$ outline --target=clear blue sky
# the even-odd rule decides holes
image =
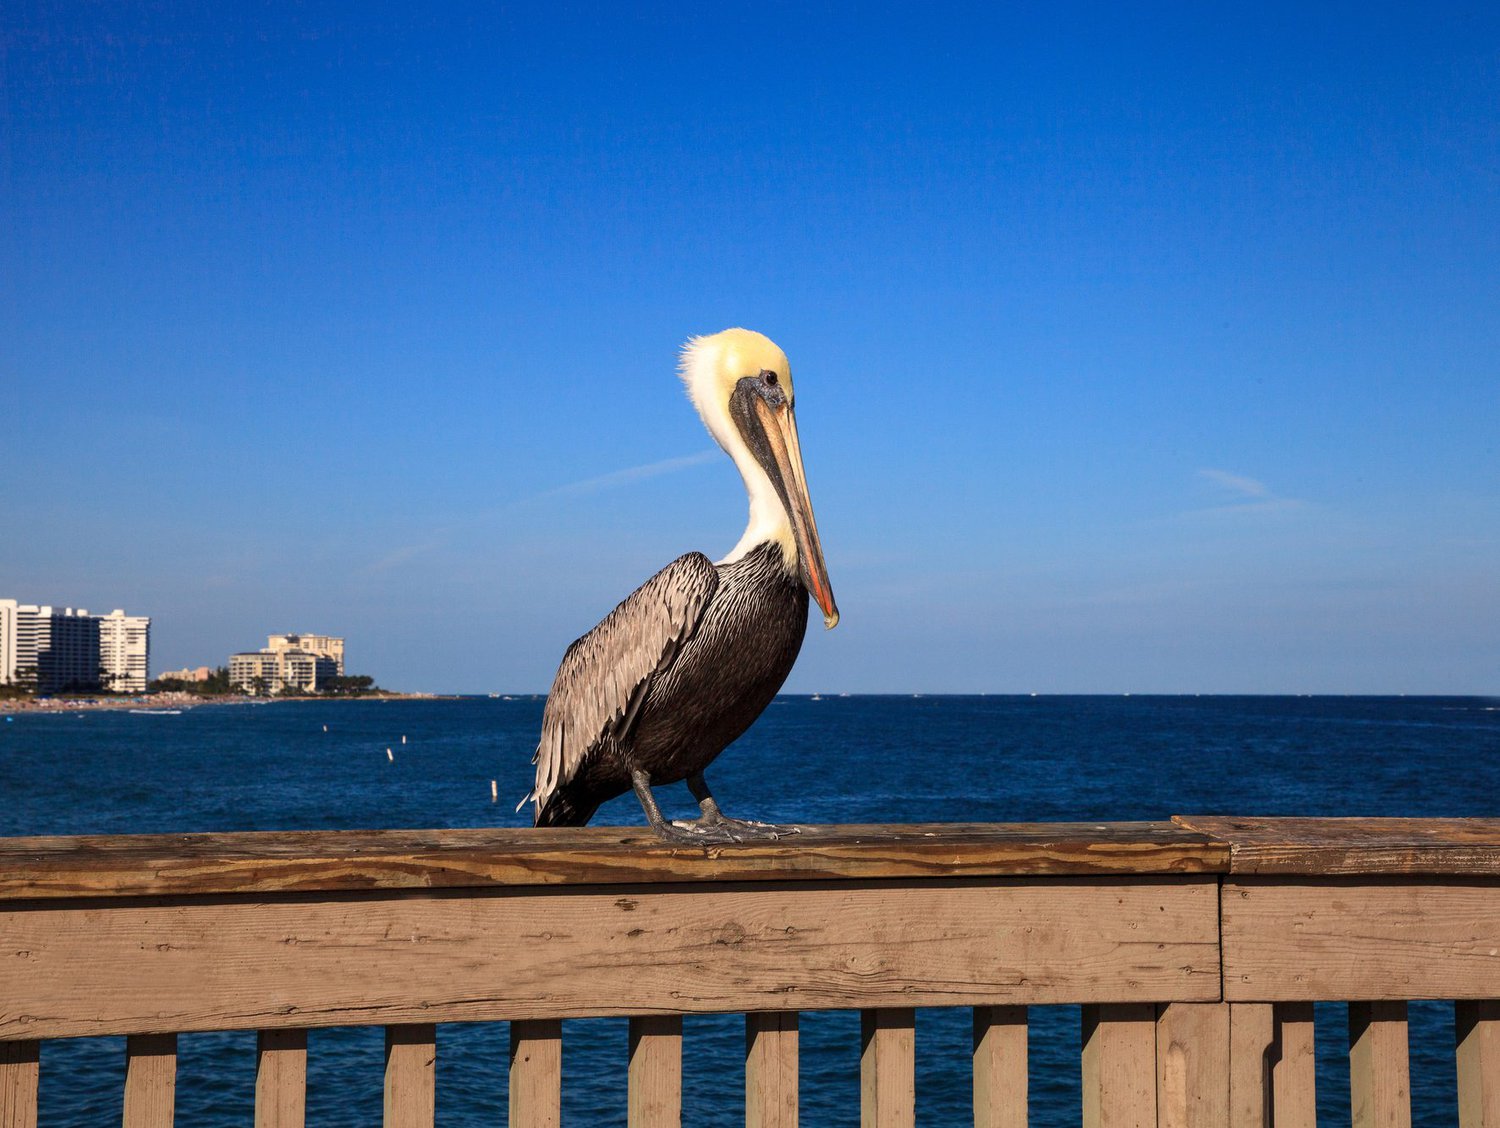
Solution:
[[[738,476],[711,445],[673,376],[684,337],[740,324],[768,332],[792,357],[807,467],[843,625],[810,634],[789,690],[1063,692],[1497,692],[1500,658],[1500,9],[1492,5],[701,6],[9,5],[0,32],[0,596],[152,614],[155,668],[215,662],[284,629],[345,634],[352,667],[399,689],[544,691],[564,647],[656,568],[685,550],[728,551],[746,518]]]

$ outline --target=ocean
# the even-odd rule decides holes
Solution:
[[[1500,816],[1500,700],[1470,698],[1240,697],[788,696],[777,699],[753,729],[711,768],[707,778],[730,815],[782,822],[1043,821],[1162,819],[1174,814]],[[525,825],[513,807],[528,788],[541,698],[299,703],[197,707],[175,716],[101,712],[17,716],[0,722],[0,835]],[[380,1123],[384,1034],[379,1028],[315,1030],[309,1040],[308,1123],[326,1128]],[[250,1033],[185,1035],[179,1039],[178,1128],[226,1128],[252,1121],[255,1036]],[[53,1128],[118,1124],[124,1068],[123,1038],[45,1042],[42,1063],[41,1124]],[[439,1027],[437,1123],[455,1128],[504,1123],[508,1034],[503,1023]],[[858,1124],[859,1020],[855,1012],[805,1013],[800,1024],[802,1123],[810,1128],[853,1128]],[[624,1020],[578,1020],[564,1024],[564,1122],[577,1127],[625,1125],[626,1026]],[[684,1021],[684,1123],[712,1128],[743,1124],[743,1018],[713,1015]],[[918,1123],[939,1128],[970,1123],[969,1011],[957,1009],[918,1012]],[[1031,1011],[1031,1123],[1038,1128],[1080,1123],[1078,1007],[1037,1007]],[[1411,1004],[1413,1123],[1419,1128],[1456,1124],[1451,1003]],[[1320,1126],[1349,1124],[1344,1006],[1317,1007]],[[636,800],[627,795],[601,809],[595,823],[642,823]],[[661,792],[668,813],[697,813],[681,785]]]

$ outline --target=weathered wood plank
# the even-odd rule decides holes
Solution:
[[[1228,846],[1205,835],[1166,823],[1060,824],[932,824],[805,827],[793,840],[706,847],[667,846],[644,828],[613,827],[224,833],[220,834],[0,838],[0,901],[58,898],[350,891],[532,885],[627,884],[694,881],[763,881],[987,876],[1032,874],[1215,873],[1227,866]]]
[[[1232,1003],[1230,1008],[1230,1101],[1228,1122],[1231,1128],[1316,1128],[1316,1109],[1313,1011],[1311,1003]]]
[[[915,1011],[910,1008],[883,1008],[862,1011],[861,1098],[861,1128],[915,1128]]]
[[[753,1012],[746,1015],[746,1128],[797,1128],[799,1115],[799,1020],[797,1012]]]
[[[1455,1032],[1458,1084],[1459,1120],[1460,1128],[1500,1128],[1500,1000],[1459,1001],[1455,1007]]]
[[[1228,1128],[1272,1128],[1271,1059],[1275,1039],[1273,1005],[1256,1003],[1229,1003],[1229,1105]]]
[[[1335,875],[1375,875],[1500,876],[1500,819],[1322,818],[1251,818],[1227,816],[1177,816],[1173,821],[1184,829],[1202,832],[1230,846],[1230,874]]]
[[[1082,1096],[1084,1128],[1153,1128],[1156,1124],[1156,1008],[1149,1004],[1117,1004],[1113,1005],[1084,1005],[1082,1016]]]
[[[7,913],[0,931],[0,1040],[169,1029],[182,1031],[353,1024],[767,1010],[1115,1001],[1207,1001],[1219,996],[1217,886],[1213,877],[988,879],[971,882],[768,884],[564,891],[349,895],[318,899],[38,904],[28,911]]]
[[[1349,1004],[1349,1025],[1352,1128],[1410,1128],[1411,1122],[1406,1002],[1380,1001]]]
[[[40,1044],[35,1041],[0,1042],[0,1128],[36,1128],[38,1112],[37,1103],[39,1087]]]
[[[1274,1006],[1276,1035],[1271,1064],[1271,1086],[1275,1128],[1316,1128],[1316,1072],[1314,1012],[1312,1002],[1302,1003],[1279,1003]]]
[[[307,1034],[306,1029],[283,1029],[279,1030],[263,1030],[258,1033],[255,1108],[255,1128],[303,1128],[305,1121]]]
[[[1175,1003],[1159,1007],[1156,1024],[1157,1128],[1223,1128],[1229,1121],[1230,1073],[1229,1003]]]
[[[126,1048],[127,1060],[122,1122],[123,1128],[171,1128],[175,1112],[176,1054],[177,1038],[176,1034],[144,1034],[128,1037]]]
[[[561,1022],[555,1018],[512,1022],[510,1029],[509,1097],[509,1128],[560,1128],[562,1048]]]
[[[384,1128],[432,1128],[435,1118],[436,1076],[436,1031],[434,1023],[386,1026],[385,1035]]]
[[[1028,1008],[1021,1006],[982,1006],[973,1008],[973,1092],[975,1128],[1027,1128],[1028,1108]]]
[[[634,1016],[629,1020],[628,1095],[628,1128],[681,1128],[682,1068],[682,1020],[680,1015]]]
[[[1500,880],[1465,879],[1413,881],[1341,878],[1328,879],[1247,877],[1225,880],[1223,899],[1223,946],[1225,994],[1230,1001],[1312,1001],[1324,999],[1455,999],[1500,997]]]

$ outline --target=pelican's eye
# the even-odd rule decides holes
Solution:
[[[778,376],[776,372],[768,370],[762,370],[761,377],[766,384],[773,387],[778,384]]]

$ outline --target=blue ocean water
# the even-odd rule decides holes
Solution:
[[[728,813],[785,822],[993,821],[1152,819],[1177,814],[1491,816],[1500,815],[1500,701],[1470,698],[1137,697],[782,697],[708,775]],[[318,703],[199,707],[177,716],[107,713],[20,715],[0,723],[0,835],[523,825],[511,808],[528,787],[541,699]],[[315,1030],[309,1041],[309,1124],[363,1126],[380,1122],[383,1039],[380,1029]],[[178,1125],[223,1128],[252,1121],[254,1034],[204,1034],[179,1039]],[[47,1042],[43,1049],[42,1124],[61,1128],[119,1123],[124,1040],[105,1038]],[[508,1034],[503,1024],[451,1025],[439,1029],[438,1122],[452,1128],[504,1122]],[[858,1014],[804,1014],[801,1027],[802,1123],[817,1128],[858,1125]],[[574,1126],[625,1125],[626,1028],[623,1019],[566,1022],[564,1120]],[[684,1122],[713,1128],[743,1123],[743,1093],[725,1080],[743,1069],[743,1019],[714,1015],[685,1021]],[[923,1126],[956,1126],[969,1122],[969,1014],[957,1008],[918,1015],[918,1119]],[[1036,1128],[1079,1124],[1079,1008],[1042,1007],[1031,1010],[1031,1113]],[[1414,1125],[1430,1128],[1456,1123],[1450,1003],[1415,1003],[1411,1008]],[[1344,1006],[1318,1005],[1320,1125],[1349,1124]],[[640,811],[629,795],[604,808],[595,821],[639,824]],[[664,806],[688,816],[696,811],[681,787],[663,790]]]

